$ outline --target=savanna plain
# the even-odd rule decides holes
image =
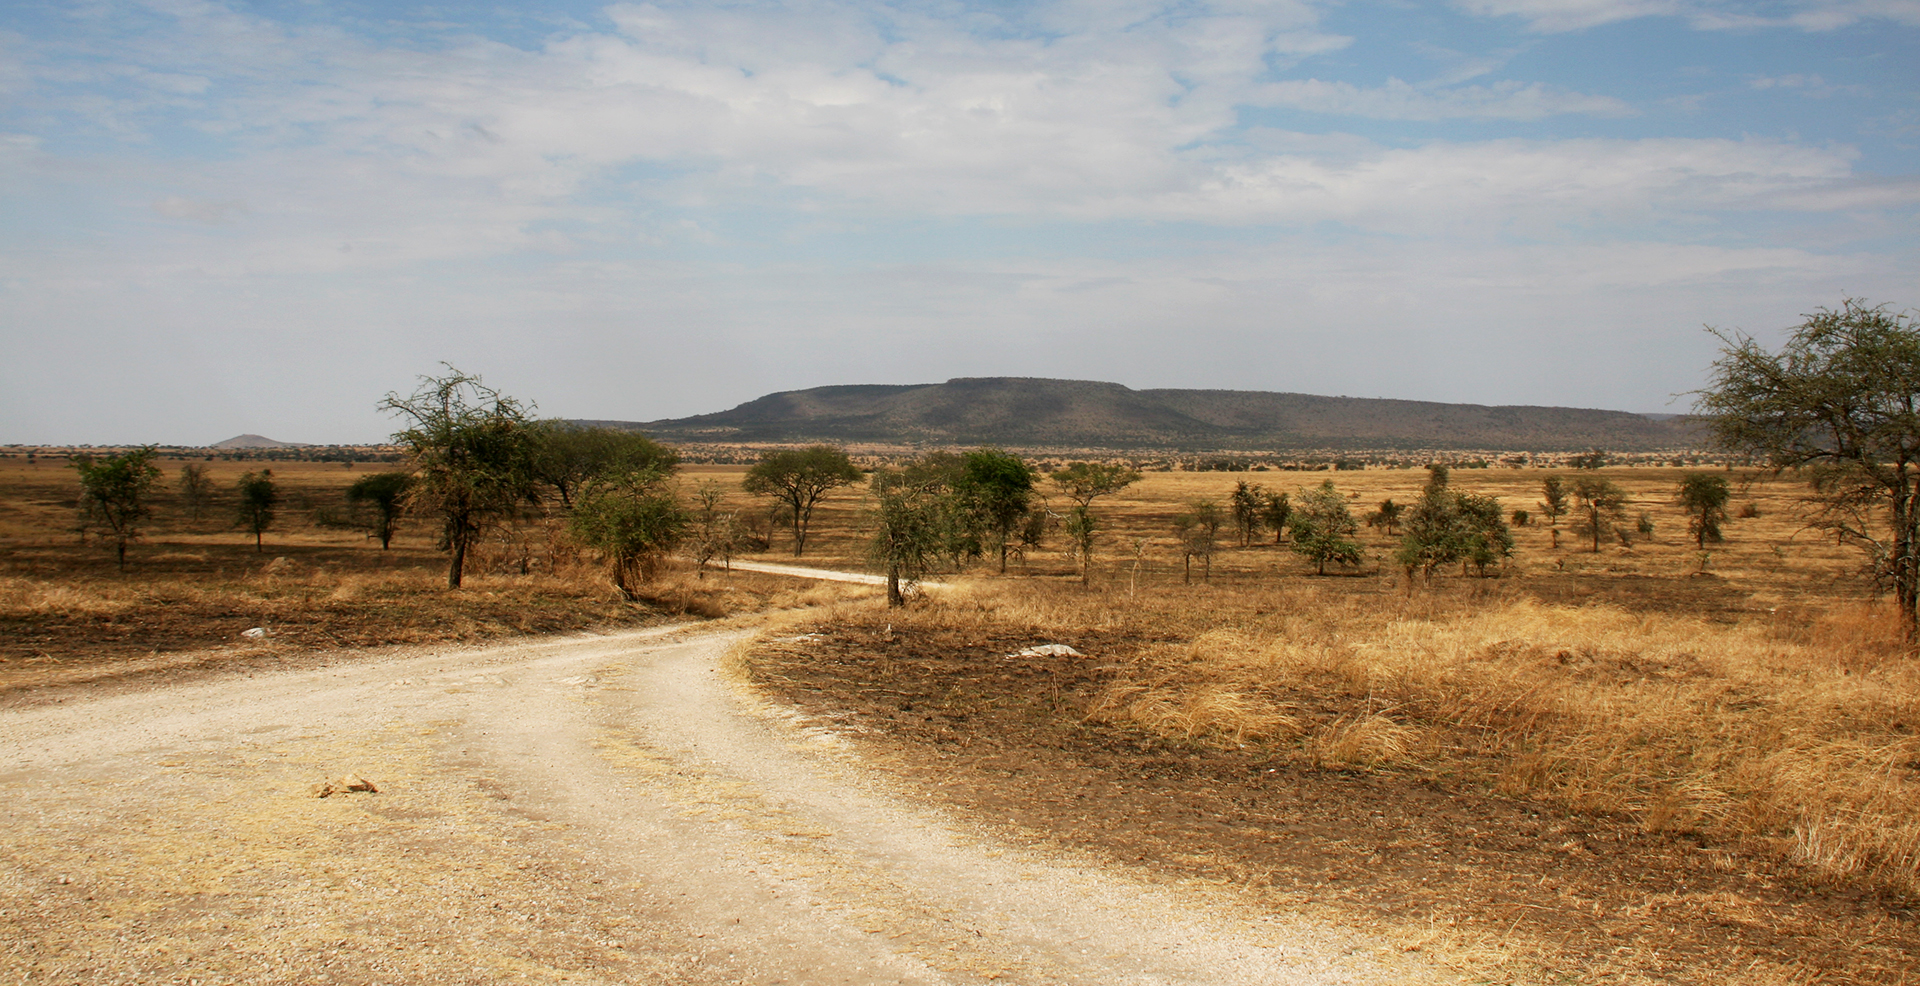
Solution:
[[[1592,541],[1541,518],[1542,468],[1453,469],[1451,485],[1530,513],[1509,559],[1479,574],[1454,565],[1411,579],[1392,559],[1396,538],[1378,526],[1360,530],[1361,563],[1325,573],[1266,530],[1242,540],[1227,528],[1209,565],[1189,564],[1173,530],[1194,500],[1225,501],[1239,480],[1297,495],[1330,479],[1358,515],[1419,498],[1425,470],[1372,468],[1337,472],[1156,472],[1092,507],[1101,526],[1087,580],[1057,531],[1001,572],[995,559],[944,572],[900,609],[875,590],[674,561],[633,600],[610,587],[602,566],[537,508],[491,534],[454,592],[426,521],[408,521],[387,551],[357,526],[344,489],[373,465],[205,461],[218,496],[195,515],[166,492],[122,572],[111,549],[75,535],[75,474],[58,456],[0,458],[0,703],[39,709],[99,691],[156,690],[246,673],[351,665],[362,653],[697,623],[740,628],[752,638],[727,659],[742,686],[832,732],[900,793],[1009,841],[1079,858],[1143,883],[1212,895],[1241,909],[1337,924],[1428,979],[1470,982],[1907,983],[1920,975],[1920,667],[1861,571],[1862,557],[1805,525],[1798,477],[1722,467],[1600,469],[1627,493],[1626,537]],[[64,900],[67,875],[122,836],[99,832],[97,845],[55,845],[29,825],[12,830],[4,927],[16,978],[75,966],[47,938],[63,936],[109,952],[132,921],[169,919],[166,879],[127,880],[82,902]],[[730,510],[759,519],[770,543],[735,557],[865,571],[871,506],[860,486],[837,492],[815,513],[804,558],[740,485],[746,466],[684,465],[678,483],[717,482]],[[1711,469],[1735,489],[1725,542],[1696,547],[1675,496],[1685,472]],[[259,547],[231,523],[235,479],[270,464],[285,496]],[[1016,656],[1040,644],[1064,644],[1077,653]],[[323,805],[301,791],[273,811]],[[180,923],[172,947],[208,930]]]

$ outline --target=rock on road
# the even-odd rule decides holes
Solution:
[[[484,983],[517,982],[745,984],[1270,984],[1405,981],[1427,975],[1350,934],[1240,907],[1226,891],[1146,881],[1069,855],[1011,843],[966,820],[918,807],[862,766],[835,728],[762,703],[721,670],[724,655],[748,630],[686,628],[527,641],[464,650],[344,652],[318,668],[43,691],[0,710],[0,974],[7,983]],[[380,790],[314,797],[314,784],[355,772]]]

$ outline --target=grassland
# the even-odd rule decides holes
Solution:
[[[1082,586],[1058,536],[1001,576],[976,567],[901,613],[763,577],[668,574],[649,605],[621,601],[591,559],[567,547],[554,518],[534,511],[488,545],[463,592],[446,592],[430,529],[416,520],[385,553],[353,525],[342,492],[367,466],[275,463],[288,498],[261,554],[216,503],[198,522],[167,496],[122,575],[108,550],[73,534],[73,472],[56,461],[0,461],[0,687],[180,660],[275,660],[319,646],[466,639],[798,605],[805,642],[768,642],[744,659],[748,673],[773,693],[848,727],[939,796],[1005,817],[1026,832],[1189,878],[1235,883],[1287,907],[1357,907],[1416,947],[1453,949],[1462,962],[1579,981],[1902,982],[1919,975],[1920,669],[1860,572],[1861,557],[1802,527],[1794,478],[1728,472],[1738,491],[1726,543],[1698,551],[1672,498],[1684,469],[1643,467],[1605,471],[1630,493],[1629,528],[1644,512],[1654,534],[1591,544],[1537,523],[1541,469],[1455,469],[1453,485],[1535,513],[1497,577],[1409,580],[1390,562],[1392,538],[1363,529],[1364,564],[1323,577],[1268,534],[1247,547],[1223,543],[1208,581],[1188,583],[1172,522],[1195,499],[1223,500],[1239,479],[1290,492],[1331,478],[1361,516],[1384,498],[1411,503],[1427,477],[1422,470],[1214,473],[1158,472],[1095,507],[1103,521],[1092,585]],[[805,564],[864,567],[864,506],[857,491],[828,501],[815,515]],[[1037,642],[1068,642],[1087,658],[1008,660],[1007,654]],[[736,488],[744,466],[701,465],[682,477]],[[217,488],[229,489],[245,463],[209,463]],[[766,507],[735,493],[730,507],[763,518]],[[778,531],[767,560],[791,558]]]

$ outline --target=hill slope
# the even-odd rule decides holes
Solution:
[[[1623,451],[1686,447],[1697,443],[1696,430],[1685,418],[1660,419],[1627,412],[1570,408],[1472,405],[1243,391],[1158,389],[1137,391],[1115,383],[1024,378],[958,378],[941,384],[832,386],[771,394],[723,412],[643,423],[595,422],[637,427],[668,441],[837,441],[1073,447],[1209,449],[1370,448],[1452,448],[1565,450],[1599,447]]]

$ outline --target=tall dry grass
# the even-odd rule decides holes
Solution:
[[[1702,833],[1795,860],[1828,877],[1920,894],[1920,663],[1903,651],[1889,615],[1855,603],[1787,623],[1761,618],[1731,625],[1678,614],[1629,612],[1613,606],[1550,606],[1520,597],[1355,592],[1301,579],[1254,589],[1101,594],[1016,582],[981,584],[942,594],[899,621],[933,625],[1133,632],[1139,638],[1081,714],[1183,742],[1261,746],[1321,767],[1421,771],[1480,791],[1555,801],[1570,810],[1630,817],[1646,829]]]

